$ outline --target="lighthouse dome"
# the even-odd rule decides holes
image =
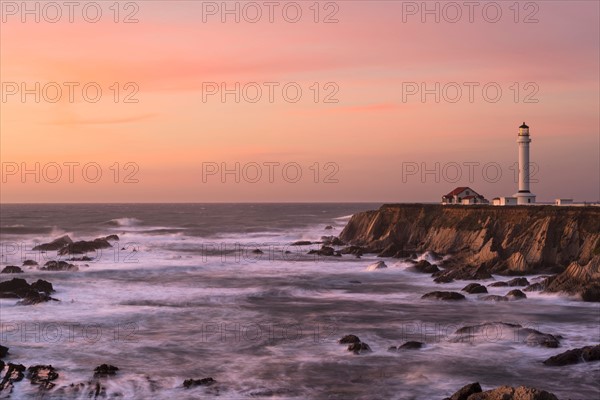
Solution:
[[[523,124],[518,128],[523,129],[529,129],[529,126],[525,124],[525,122],[523,122]]]

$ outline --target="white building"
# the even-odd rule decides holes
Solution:
[[[518,192],[513,196],[517,198],[517,203],[520,205],[534,204],[536,201],[536,196],[530,192],[530,173],[529,150],[529,144],[531,141],[529,134],[529,128],[524,122],[519,128],[519,130],[517,142],[519,147],[519,155]]]
[[[554,204],[558,206],[563,205],[572,205],[573,203],[573,199],[559,198],[560,199],[555,199],[555,203]]]
[[[492,204],[496,206],[500,206],[517,205],[517,198],[515,197],[499,197],[493,199]]]

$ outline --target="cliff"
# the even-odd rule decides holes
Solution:
[[[446,266],[482,268],[493,273],[510,274],[524,274],[549,271],[562,272],[571,264],[584,266],[600,255],[600,207],[511,206],[507,207],[481,206],[448,206],[429,204],[398,204],[382,206],[379,210],[362,212],[354,215],[340,234],[340,239],[349,244],[365,247],[367,251],[389,256],[406,256],[413,252],[433,251],[439,253],[452,255]]]

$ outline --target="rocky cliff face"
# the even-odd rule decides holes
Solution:
[[[510,274],[524,274],[548,271],[562,272],[571,264],[586,266],[596,257],[600,256],[600,207],[513,206],[509,207],[479,206],[450,206],[419,204],[403,204],[399,205],[384,205],[379,210],[363,212],[354,215],[340,234],[340,239],[351,244],[365,247],[371,252],[400,255],[415,252],[433,251],[452,256],[447,266],[481,267],[493,273]]]

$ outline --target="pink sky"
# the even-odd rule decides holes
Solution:
[[[283,1],[275,10],[273,23],[268,22],[268,8],[258,1],[264,17],[256,23],[220,20],[220,12],[203,22],[203,10],[210,2],[172,1],[137,1],[136,24],[114,23],[111,2],[100,2],[103,14],[99,23],[87,23],[76,9],[73,23],[68,23],[66,7],[61,22],[35,21],[30,15],[25,23],[2,3],[3,20],[0,29],[0,74],[3,88],[0,117],[2,174],[1,202],[74,202],[351,201],[436,201],[456,186],[471,186],[489,198],[516,192],[513,167],[517,154],[516,133],[523,120],[531,126],[531,159],[540,167],[531,190],[544,202],[561,196],[590,201],[600,200],[599,3],[592,1],[521,2],[517,24],[511,2],[498,2],[503,13],[497,24],[485,21],[481,6],[475,9],[473,24],[468,21],[468,9],[462,6],[463,18],[455,23],[421,19],[421,14],[403,16],[403,8],[422,2],[337,1],[336,23],[314,23],[313,2],[299,2],[303,14],[298,23],[287,22],[282,15]],[[403,87],[412,82],[430,87],[458,82],[464,98],[454,103],[428,95],[424,104],[418,94],[403,99]],[[254,82],[264,90],[258,103],[203,93],[212,81],[233,88],[237,81],[242,86]],[[64,89],[62,98],[56,102],[6,94],[11,83],[31,87],[57,81]],[[263,177],[255,183],[227,174],[224,184],[219,174],[203,177],[203,163],[224,163],[232,169],[237,161],[252,178],[258,163]],[[95,83],[104,90],[97,104],[86,102],[77,89],[72,103],[63,82]],[[477,163],[473,181],[469,182],[467,166],[462,167],[463,179],[454,182],[444,176],[454,172],[448,163]],[[291,82],[302,89],[302,96],[296,104],[285,100],[280,87]],[[440,174],[403,176],[403,164],[434,169],[439,162]],[[80,168],[88,162],[101,167],[102,177],[96,182],[84,179]],[[492,82],[503,91],[496,103],[486,101],[480,88]],[[303,176],[294,184],[292,176],[282,177],[282,165],[299,167]],[[33,169],[40,163],[40,183],[35,182],[35,174],[21,175],[22,166]],[[269,102],[266,82],[277,82],[273,103]],[[279,163],[271,183],[265,162]],[[55,164],[62,165],[62,178],[51,184]],[[478,83],[472,103],[464,82]],[[68,162],[80,162],[70,183],[68,177]],[[122,98],[136,86],[135,103],[124,103]],[[111,87],[116,81],[120,89],[121,100],[115,103]],[[321,2],[319,19],[336,8]],[[336,103],[324,103],[323,98],[337,88]],[[524,102],[526,95],[536,90],[537,103]],[[135,172],[136,183],[124,183],[127,172]],[[313,100],[315,81],[320,88],[318,103]],[[538,23],[522,22],[532,12]],[[124,169],[125,163],[134,163],[140,170]],[[493,167],[487,177],[482,173],[485,164]],[[494,180],[496,166],[501,167],[502,177]],[[136,9],[121,9],[119,19]],[[121,172],[115,177],[115,162]],[[513,100],[518,85],[519,97]]]

